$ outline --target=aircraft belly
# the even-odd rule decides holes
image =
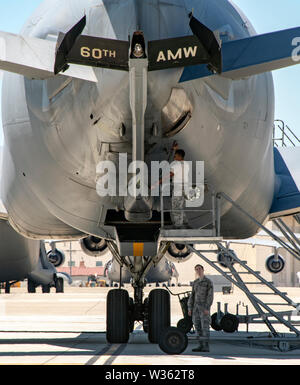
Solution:
[[[99,82],[92,84],[75,79],[24,80],[19,76],[11,75],[4,96],[4,122],[6,141],[13,160],[11,164],[15,173],[8,177],[4,187],[7,209],[13,214],[12,220],[30,233],[35,233],[38,227],[52,235],[78,236],[83,233],[111,239],[115,238],[114,228],[104,225],[107,209],[123,210],[123,198],[100,198],[96,192],[97,164],[102,160],[112,160],[116,162],[119,154],[125,152],[131,157],[131,114],[129,102],[128,73],[103,69],[94,69]],[[148,98],[148,108],[146,112],[146,151],[156,148],[158,158],[166,158],[164,147],[170,147],[175,139],[188,155],[186,160],[205,161],[205,177],[218,191],[222,191],[238,202],[259,220],[263,220],[268,213],[272,201],[274,181],[273,168],[273,153],[270,145],[274,103],[269,75],[262,75],[234,82],[217,76],[214,80],[198,80],[178,84],[183,69],[176,69],[149,73]],[[111,38],[125,39],[138,27],[142,28],[147,39],[174,37],[190,33],[185,23],[173,23],[181,17],[188,17],[185,2],[178,0],[168,3],[158,1],[153,3],[128,1],[117,2],[73,0],[54,4],[67,16],[57,19],[54,10],[46,12],[44,7],[38,24],[31,19],[24,28],[24,33],[41,38],[66,30],[80,19],[86,9],[92,22],[86,27],[89,34]],[[191,105],[192,117],[186,127],[175,135],[163,140],[151,137],[153,123],[160,122],[161,112],[175,87],[184,90]],[[242,19],[232,9],[227,1],[203,1],[194,3],[195,16],[202,15],[202,19],[210,28],[217,29],[227,22],[235,38],[249,36],[249,31],[241,26]],[[222,206],[222,214],[227,213],[225,224],[232,233],[230,237],[238,237],[255,231],[248,221],[235,225],[236,216],[228,203]],[[127,131],[125,137],[120,135],[122,123]],[[27,224],[34,221],[35,230]],[[222,6],[224,13],[218,12],[218,6]],[[23,188],[25,192],[23,198],[19,191]]]
[[[272,128],[274,116],[274,99],[272,78],[270,74],[265,74],[257,77],[256,81],[252,90],[253,97],[249,94],[250,101],[246,107],[235,109],[230,113],[226,111],[217,111],[215,101],[207,97],[206,92],[204,96],[198,91],[203,84],[194,85],[196,93],[192,99],[196,100],[192,118],[188,126],[175,137],[180,147],[186,151],[186,160],[199,161],[204,161],[204,167],[205,179],[218,191],[224,192],[259,221],[263,222],[267,216],[272,202],[274,187],[274,177],[272,134]],[[222,207],[222,215],[226,215],[222,220],[222,235],[226,236],[230,233],[234,233],[237,238],[257,232],[257,227],[246,218],[232,209],[230,203],[224,203]],[[196,219],[193,214],[193,228],[202,225],[208,218]]]
[[[13,229],[6,221],[0,220],[0,262],[1,266],[0,273],[0,282],[15,280],[22,280],[35,268],[38,263],[40,246],[40,242],[24,238],[16,232]]]
[[[272,198],[272,184],[260,183],[265,181],[266,173],[263,164],[272,183],[272,172],[270,176],[273,156],[271,149],[266,153],[266,144],[270,138],[270,127],[269,122],[263,121],[263,133],[256,137],[258,126],[257,120],[253,116],[253,112],[250,108],[236,120],[223,120],[215,114],[207,100],[197,94],[192,96],[195,101],[192,119],[186,128],[176,135],[176,140],[188,155],[186,160],[203,160],[205,164],[205,176],[218,191],[223,191],[237,201],[244,193],[248,189],[244,201],[247,208],[253,206],[252,202],[256,202],[251,213],[263,215],[268,213]],[[49,151],[49,138],[54,127],[42,120],[30,107],[29,111],[30,123],[25,121],[21,124],[10,124],[9,135],[17,137],[21,126],[22,130],[22,140],[14,141],[14,162],[19,165],[19,174],[17,180],[23,179],[20,185],[27,184],[49,214],[64,223],[84,233],[93,234],[101,237],[114,238],[113,228],[105,228],[98,223],[104,223],[107,208],[117,208],[120,202],[100,198],[97,194],[91,179],[89,184],[81,181],[75,168],[70,170],[71,160],[67,163],[61,160],[59,165],[54,157],[55,153]],[[95,162],[83,160],[78,153],[77,163],[81,161],[92,175],[96,167]],[[37,213],[42,209],[32,202],[29,207],[35,206]],[[230,209],[230,205],[224,205],[223,214]],[[47,224],[49,233],[55,232],[51,225]],[[194,91],[186,87],[186,91],[190,96]],[[257,186],[262,186],[266,193],[262,194]],[[34,226],[42,228],[41,223],[37,220]],[[23,212],[20,217],[30,218]],[[89,148],[87,143],[85,147],[86,154]],[[238,225],[236,229],[241,230],[243,226]],[[240,234],[249,233],[245,229]],[[175,137],[168,142],[170,146]],[[32,99],[27,105],[32,106]],[[18,208],[17,212],[21,213],[22,209]],[[18,199],[24,199],[25,194]],[[231,231],[236,232],[230,225]],[[253,189],[248,187],[252,183]],[[66,150],[64,156],[69,154]],[[239,165],[238,171],[235,164]]]
[[[1,181],[1,197],[6,208],[9,214],[9,220],[14,229],[20,233],[25,237],[41,239],[52,237],[56,238],[77,238],[83,235],[78,231],[68,226],[52,215],[42,201],[41,196],[36,192],[35,183],[40,183],[40,180],[35,181],[31,176],[30,170],[38,165],[40,160],[37,158],[32,158],[28,155],[33,152],[36,145],[33,137],[32,128],[25,101],[24,90],[24,80],[21,76],[9,74],[5,74],[3,82],[3,93],[5,96],[3,99],[3,125],[6,143],[4,148]],[[26,148],[26,142],[31,144]],[[19,106],[16,110],[14,106]],[[44,174],[47,175],[47,169]]]

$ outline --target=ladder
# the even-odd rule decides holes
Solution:
[[[273,337],[280,337],[280,333],[274,327],[275,323],[283,325],[290,331],[294,333],[298,339],[300,336],[300,331],[296,328],[291,319],[292,316],[300,315],[300,305],[291,300],[287,295],[276,288],[272,282],[268,282],[259,272],[254,270],[248,266],[246,262],[239,259],[235,253],[225,247],[221,241],[214,241],[215,249],[208,250],[196,249],[195,246],[187,245],[189,249],[221,274],[229,281],[243,291],[257,312],[257,314],[239,317],[239,322],[252,323],[254,319],[259,318],[264,322]],[[259,285],[262,291],[254,292],[248,287],[252,285]],[[266,303],[262,300],[260,296],[270,296],[274,301]],[[276,306],[286,306],[287,310],[283,312],[276,311]],[[255,277],[256,281],[249,281],[249,277]],[[219,256],[216,261],[215,255]],[[205,241],[200,242],[203,245]]]
[[[296,135],[284,121],[280,120],[276,120],[274,121],[273,130],[273,141],[274,147],[279,147],[298,146],[300,145],[300,141],[298,137]]]
[[[272,282],[268,282],[259,272],[254,270],[248,266],[246,262],[239,259],[232,250],[224,247],[223,243],[227,241],[221,237],[220,220],[220,201],[223,199],[229,202],[244,215],[254,222],[281,246],[284,248],[297,259],[300,259],[300,247],[290,233],[289,239],[294,241],[289,243],[279,237],[274,233],[259,222],[223,192],[217,193],[212,191],[214,202],[212,206],[212,221],[217,224],[205,234],[206,229],[185,229],[167,230],[162,226],[160,232],[159,243],[172,242],[185,244],[187,248],[198,256],[221,274],[229,281],[245,293],[257,313],[255,314],[239,317],[239,322],[250,323],[256,323],[263,322],[270,331],[271,337],[279,339],[283,338],[273,325],[278,324],[284,325],[288,330],[294,333],[297,338],[295,340],[300,343],[300,332],[296,327],[295,323],[291,318],[295,316],[300,316],[300,304],[294,302],[287,295],[276,288]],[[194,245],[215,245],[214,249],[196,249]],[[261,288],[261,291],[253,292],[253,283]],[[268,296],[271,302],[264,302],[261,296]],[[285,306],[286,311],[278,311],[278,306]],[[251,281],[251,277],[256,279],[255,283]],[[254,322],[255,319],[260,321]]]

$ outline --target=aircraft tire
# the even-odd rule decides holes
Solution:
[[[130,327],[129,322],[129,295],[127,291],[122,289],[113,289],[108,292],[107,299],[107,313],[106,338],[109,343],[127,343],[129,338],[129,331]]]
[[[60,277],[56,279],[55,283],[56,293],[64,293],[64,282],[63,278]]]
[[[10,282],[6,282],[5,285],[5,293],[8,294],[10,293],[10,289],[11,287]]]
[[[143,325],[143,329],[145,333],[148,333],[149,326],[148,328],[149,322],[149,318],[148,314],[149,310],[148,305],[149,307],[149,299],[147,296],[144,301],[144,316]]]
[[[27,289],[28,293],[36,293],[36,287],[33,281],[29,279],[28,278],[27,285]]]
[[[42,285],[42,293],[50,293],[50,288],[51,290],[50,285],[50,284],[46,285]]]
[[[160,338],[161,332],[163,329],[170,327],[171,320],[170,313],[170,295],[167,290],[163,289],[155,289],[150,292],[149,296],[148,309],[148,317],[149,321],[148,326],[148,337],[150,343],[158,343]]]
[[[134,329],[135,320],[134,317],[134,302],[133,298],[130,297],[129,300],[129,332],[132,333]]]

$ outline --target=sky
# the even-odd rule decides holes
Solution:
[[[300,26],[300,0],[235,0],[235,2],[243,11],[252,23],[259,34]],[[275,108],[275,119],[280,119],[285,121],[288,126],[300,136],[300,99],[299,95],[300,85],[300,63],[299,65],[279,70],[273,72],[275,88],[276,107]],[[15,33],[19,33],[25,21],[43,0],[0,0],[1,7],[0,20],[0,31]],[[3,142],[2,130],[0,130],[0,146]],[[0,115],[0,127],[2,127],[1,114]]]

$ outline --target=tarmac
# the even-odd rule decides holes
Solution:
[[[135,323],[135,329],[127,344],[107,344],[105,332],[106,316],[106,296],[109,288],[86,288],[66,287],[64,294],[57,294],[53,291],[49,294],[44,294],[38,289],[36,294],[28,294],[25,288],[12,288],[11,294],[0,294],[0,364],[5,365],[163,365],[171,365],[175,367],[179,365],[300,365],[300,345],[294,350],[282,351],[284,346],[270,340],[268,331],[264,324],[258,324],[250,325],[247,333],[245,325],[240,325],[238,332],[230,333],[211,331],[210,353],[196,353],[191,351],[196,345],[195,333],[189,334],[189,345],[181,355],[169,355],[163,352],[157,344],[150,344],[141,324]],[[247,303],[245,298],[241,297],[242,293],[236,291],[228,296],[216,292],[212,313],[216,310],[216,302],[227,303],[229,310],[233,313],[237,303]],[[171,296],[171,303],[172,325],[176,326],[177,321],[183,316],[177,296]],[[295,302],[300,302],[300,288],[284,288]],[[176,293],[189,291],[191,287],[178,287],[170,289]],[[287,331],[282,331],[287,338],[293,336]],[[145,288],[145,295],[153,288]],[[132,290],[130,286],[126,287],[132,296]]]

